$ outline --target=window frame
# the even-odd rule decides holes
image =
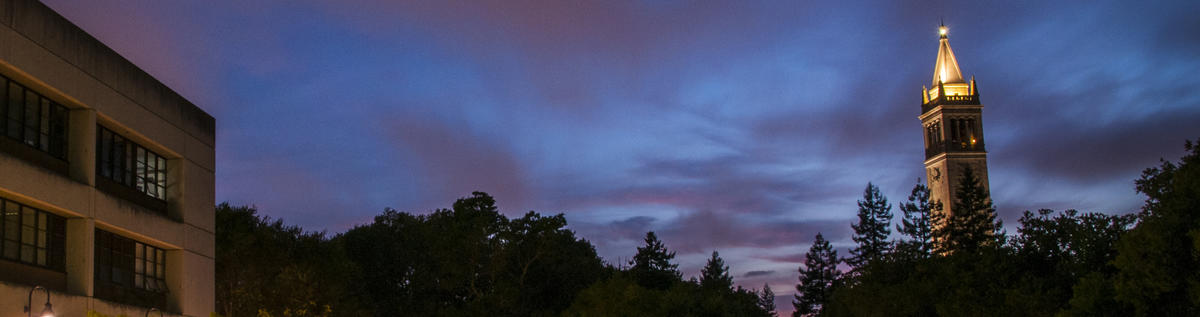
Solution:
[[[64,162],[68,162],[69,130],[69,108],[39,92],[7,76],[0,75],[0,138],[4,138],[23,145],[45,154],[50,157]]]
[[[47,269],[58,272],[65,272],[66,217],[62,216],[7,199],[0,198],[0,260],[6,260]],[[12,215],[14,209],[16,214]]]
[[[170,291],[166,283],[167,263],[166,250],[152,245],[141,242],[101,228],[95,228],[95,269],[93,278],[98,298],[147,307],[161,307],[165,302],[166,296]]]
[[[143,146],[100,124],[97,124],[96,167],[96,173],[99,178],[104,178],[159,202],[167,202],[167,170],[169,166],[167,158]]]

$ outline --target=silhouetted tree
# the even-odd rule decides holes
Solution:
[[[1140,224],[1120,240],[1117,249],[1118,253],[1115,264],[1119,271],[1114,280],[1114,289],[1117,300],[1132,306],[1138,316],[1200,316],[1200,144],[1185,141],[1186,153],[1177,164],[1162,159],[1160,166],[1146,169],[1136,183],[1136,190],[1148,196],[1140,216]]]
[[[754,292],[742,289],[728,290],[723,293],[716,293],[704,289],[694,282],[684,282],[676,283],[666,290],[647,289],[623,273],[619,273],[611,278],[600,281],[580,293],[574,303],[561,316],[601,317],[606,316],[727,316],[731,317],[752,316],[769,316],[758,304],[758,297]]]
[[[878,187],[869,182],[863,194],[863,200],[858,200],[858,222],[852,225],[854,232],[852,239],[859,245],[850,251],[851,257],[847,259],[847,264],[851,265],[854,271],[858,271],[864,266],[871,262],[879,260],[890,248],[888,240],[892,218],[891,207],[886,198],[880,192]]]
[[[761,291],[758,302],[760,307],[771,316],[775,316],[776,314],[775,295],[773,291],[766,282]]]
[[[794,297],[793,305],[795,309],[793,316],[812,316],[819,315],[823,307],[831,297],[834,286],[838,283],[841,274],[837,267],[839,260],[835,251],[830,244],[819,232],[806,256],[805,264],[799,268],[799,282],[796,287],[797,293]]]
[[[942,210],[940,201],[930,201],[930,190],[918,180],[918,184],[914,186],[907,203],[901,204],[900,208],[904,214],[901,225],[897,225],[897,231],[906,237],[897,247],[903,253],[919,257],[926,257],[930,255],[933,249],[932,222],[931,214],[938,213]]]
[[[711,257],[701,271],[701,275],[699,280],[699,284],[702,289],[726,292],[733,289],[733,280],[729,273],[729,269],[723,260],[719,255],[717,251],[713,251]]]
[[[1026,211],[1019,221],[1018,235],[1012,241],[1023,282],[1015,285],[1012,297],[1031,310],[1050,312],[1066,309],[1074,296],[1073,307],[1067,311],[1068,315],[1086,316],[1109,315],[1128,315],[1128,311],[1112,305],[1101,303],[1091,285],[1095,279],[1103,279],[1114,274],[1116,269],[1110,264],[1115,257],[1115,245],[1121,235],[1127,231],[1134,220],[1133,215],[1108,215],[1096,213],[1080,214],[1074,210],[1068,210],[1051,217],[1053,210],[1043,209],[1035,213]],[[1104,301],[1112,303],[1110,294]],[[1096,311],[1101,306],[1109,306]]]
[[[678,265],[671,262],[674,258],[675,252],[670,252],[657,237],[653,231],[647,233],[644,239],[645,245],[637,248],[637,252],[631,262],[630,271],[639,284],[649,289],[666,290],[674,283],[681,280],[680,273],[677,269]]]
[[[339,245],[325,237],[324,233],[304,232],[301,227],[284,225],[282,221],[259,215],[254,207],[232,206],[223,202],[215,208],[216,228],[216,300],[219,312],[226,317],[273,315],[310,316],[349,316],[365,314],[350,293],[351,285],[348,281],[357,268],[347,258]]]
[[[1002,222],[996,219],[995,208],[986,189],[982,187],[978,178],[971,167],[963,164],[964,172],[959,184],[957,192],[958,201],[953,205],[952,212],[947,218],[944,225],[935,229],[934,233],[940,253],[955,252],[973,252],[982,247],[999,246],[1004,238],[1002,226]]]
[[[360,286],[358,296],[365,299],[380,316],[480,315],[497,316],[557,316],[574,301],[576,295],[602,277],[604,268],[592,245],[568,230],[564,215],[545,216],[532,212],[511,220],[499,213],[493,198],[485,193],[476,192],[455,202],[452,209],[443,209],[419,216],[388,209],[371,224],[354,228],[339,237],[351,259],[361,267],[361,273],[355,281]]]

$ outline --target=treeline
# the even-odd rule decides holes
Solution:
[[[1186,155],[1177,163],[1163,161],[1159,166],[1146,169],[1134,185],[1147,199],[1140,213],[1125,215],[1044,210],[1023,213],[1016,233],[1009,236],[995,217],[995,208],[972,174],[960,181],[952,216],[943,216],[941,202],[930,201],[928,188],[918,184],[900,208],[903,217],[896,227],[900,240],[889,240],[893,208],[871,183],[859,203],[858,221],[853,225],[855,247],[843,259],[819,233],[802,267],[794,305],[798,316],[1200,316],[1200,144],[1185,143]]]
[[[734,287],[727,266],[715,251],[698,279],[683,280],[674,261],[674,254],[650,231],[633,260],[618,267],[603,263],[592,244],[568,229],[564,215],[544,216],[533,211],[512,220],[498,212],[494,199],[483,192],[456,201],[451,208],[418,215],[387,209],[372,222],[331,237],[257,215],[255,208],[217,205],[217,247],[216,270],[218,311],[226,317],[257,316],[768,316],[774,315],[774,294],[765,286],[761,292]]]

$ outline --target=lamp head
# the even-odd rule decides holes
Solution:
[[[52,309],[52,305],[48,302],[47,302],[42,312],[39,316],[44,317],[55,317],[55,315]]]

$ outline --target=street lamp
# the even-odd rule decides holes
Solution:
[[[164,316],[162,311],[161,311],[156,308],[150,308],[146,313],[144,316],[147,317],[149,317],[152,312],[158,312],[158,316],[162,317],[163,316]]]
[[[33,317],[32,310],[32,296],[36,291],[40,289],[44,291],[46,295],[46,302],[43,310],[39,316],[42,317],[55,317],[50,300],[50,295],[47,289],[43,287],[39,286],[35,286],[30,292],[27,300],[27,304],[24,308],[24,312],[27,313],[27,317]]]

